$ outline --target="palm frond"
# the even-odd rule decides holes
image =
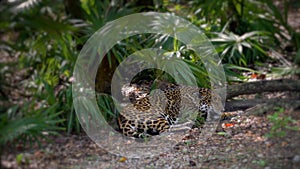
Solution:
[[[34,7],[34,6],[38,5],[41,1],[42,0],[24,0],[26,1],[22,0],[11,0],[10,3],[12,3],[13,7],[12,6],[11,11],[15,13],[22,12],[25,10],[27,10]]]

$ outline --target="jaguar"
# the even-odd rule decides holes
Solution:
[[[212,99],[219,100],[220,98],[217,94],[212,92],[212,90],[205,88],[201,88],[189,86],[183,86],[171,83],[163,82],[158,82],[157,90],[153,90],[149,87],[135,87],[137,92],[133,92],[129,93],[129,99],[132,104],[125,106],[119,114],[117,120],[120,132],[126,136],[141,138],[147,136],[160,134],[166,131],[176,124],[179,118],[181,112],[197,112],[197,118],[200,124],[203,124],[209,113],[213,111]]]

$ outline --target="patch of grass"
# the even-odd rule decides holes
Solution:
[[[95,161],[99,159],[99,156],[97,155],[89,155],[84,158],[88,161]]]
[[[231,135],[225,132],[218,132],[217,134],[221,136],[227,137],[231,137],[229,136]]]
[[[267,163],[265,160],[261,159],[259,160],[254,160],[253,163],[257,164],[262,167],[264,167],[268,164]]]
[[[277,111],[272,115],[268,115],[267,117],[269,120],[273,125],[270,131],[267,135],[265,136],[270,138],[273,137],[282,137],[286,136],[286,131],[283,129],[294,130],[298,130],[300,129],[296,126],[292,126],[289,124],[294,123],[296,123],[296,121],[289,116],[284,116],[283,114],[285,110],[283,109],[285,108],[277,108]]]
[[[29,164],[29,160],[26,156],[25,158],[25,155],[22,153],[18,154],[16,157],[16,161],[18,165],[28,165]]]
[[[206,120],[205,118],[199,115],[196,117],[196,118],[194,126],[196,127],[200,127],[204,125]]]

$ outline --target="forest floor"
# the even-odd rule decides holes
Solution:
[[[4,168],[106,168],[189,168],[262,168],[266,169],[281,168],[300,168],[300,131],[287,128],[286,126],[295,127],[300,127],[300,108],[293,110],[285,109],[275,123],[271,120],[279,110],[269,110],[262,114],[258,115],[244,115],[242,114],[229,123],[223,123],[223,128],[224,132],[215,133],[205,141],[199,138],[200,135],[196,128],[189,133],[189,139],[184,139],[168,152],[163,152],[154,157],[138,158],[128,158],[112,154],[101,148],[85,134],[73,135],[62,134],[58,136],[49,136],[52,142],[42,141],[40,146],[36,145],[31,146],[19,144],[14,145],[10,144],[5,147],[1,159],[1,163]],[[296,28],[300,33],[300,11],[295,11],[290,16],[291,25]],[[21,69],[9,82],[11,84],[17,84],[22,78],[24,73]],[[12,100],[16,100],[21,97],[19,92],[12,92]],[[285,136],[277,136],[278,132],[283,132]],[[1,60],[2,61],[11,62],[11,59]],[[280,128],[274,132],[271,131],[277,127]],[[292,117],[290,119],[284,117]]]
[[[230,126],[223,125],[224,132],[215,133],[205,141],[200,141],[198,131],[194,129],[189,136],[189,140],[184,140],[169,151],[161,153],[153,157],[139,158],[127,158],[111,154],[99,147],[86,135],[62,135],[58,137],[52,137],[53,142],[43,142],[41,147],[35,146],[31,147],[21,145],[7,146],[2,158],[2,164],[8,168],[110,168],[206,168],[263,168],[267,169],[280,168],[287,168],[296,169],[300,167],[300,130],[281,129],[286,135],[283,137],[276,136],[274,132],[271,138],[265,135],[272,133],[271,129],[275,124],[270,123],[270,119],[266,115],[271,115],[275,112],[267,112],[266,114],[260,115],[238,116]],[[295,120],[287,125],[300,127],[300,110],[292,111],[287,110],[283,112],[282,117],[291,117]],[[22,161],[17,162],[16,157],[22,153]]]

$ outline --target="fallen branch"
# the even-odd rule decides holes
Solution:
[[[281,101],[282,102],[270,103],[266,103],[257,105],[246,110],[245,111],[244,115],[254,115],[259,116],[265,114],[267,112],[273,111],[276,110],[276,107],[280,107],[284,108],[288,110],[292,110],[299,109],[300,107],[300,100],[291,101],[291,99],[289,102]]]
[[[300,107],[300,99],[290,98],[292,99],[280,99],[277,98],[273,99],[258,99],[240,100],[235,100],[226,102],[225,107],[225,111],[229,111],[244,110],[254,107],[258,105],[265,105],[265,107],[276,107],[276,106],[288,108],[288,107],[293,108],[295,108]],[[269,108],[265,109],[268,110]]]
[[[227,99],[229,99],[239,95],[248,94],[252,94],[265,92],[269,92],[288,91],[293,91],[300,92],[300,80],[282,79],[278,80],[266,80],[254,82],[250,82],[241,84],[233,85],[228,86],[227,91]]]

